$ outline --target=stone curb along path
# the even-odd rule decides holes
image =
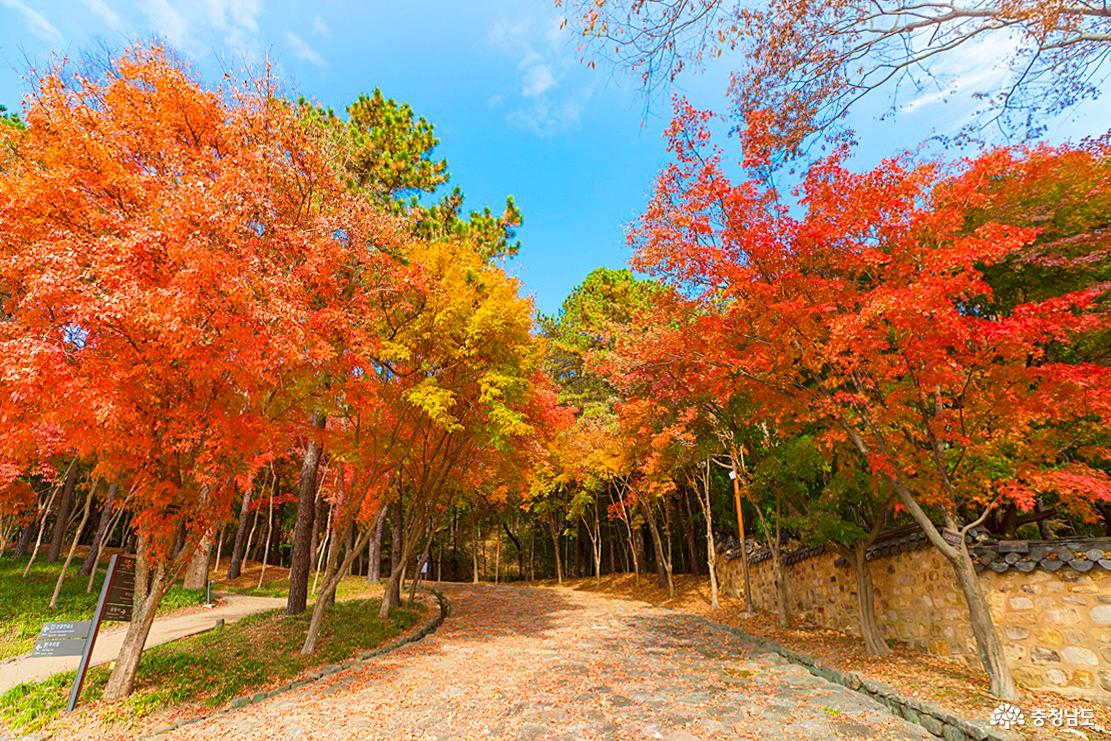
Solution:
[[[340,663],[327,665],[313,671],[303,678],[271,690],[233,699],[227,706],[211,713],[181,720],[148,736],[153,738],[165,735],[183,727],[225,714],[238,709],[302,687],[334,674],[365,663],[404,646],[422,639],[435,631],[450,613],[450,602],[440,590],[420,588],[436,598],[438,609],[416,629],[403,636],[375,649],[359,654],[354,658]]]
[[[966,719],[949,712],[936,703],[903,697],[892,687],[885,683],[868,679],[851,672],[842,672],[821,664],[811,657],[792,650],[776,642],[750,634],[740,629],[697,616],[692,616],[706,623],[722,627],[729,632],[759,648],[778,654],[793,663],[803,666],[816,676],[868,696],[889,709],[892,714],[922,727],[934,736],[950,741],[1022,741],[1022,736],[993,728],[989,725]]]

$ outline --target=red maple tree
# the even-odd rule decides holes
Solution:
[[[760,416],[769,424],[819,424],[827,441],[851,443],[876,475],[892,485],[902,506],[951,564],[969,609],[977,645],[997,696],[1014,697],[1014,686],[967,546],[966,535],[1003,501],[1029,508],[1037,496],[1052,496],[1085,516],[1093,516],[1092,504],[1111,500],[1111,479],[1100,466],[1109,457],[1101,433],[1111,415],[1111,371],[1097,364],[1056,362],[1046,351],[1050,345],[1067,346],[1077,334],[1107,326],[1108,316],[1096,309],[1103,287],[1095,286],[993,312],[982,307],[993,293],[982,272],[1026,248],[1038,237],[1038,228],[972,216],[989,201],[993,181],[1014,170],[1002,165],[1025,158],[1021,150],[950,165],[890,159],[862,174],[848,169],[845,149],[813,165],[797,193],[801,214],[794,214],[773,191],[754,181],[733,182],[726,174],[721,151],[712,146],[705,114],[681,103],[670,133],[675,162],[664,170],[646,214],[630,235],[638,251],[633,263],[679,288],[711,319],[698,323],[700,333],[718,330],[713,342],[702,343],[761,406]]]

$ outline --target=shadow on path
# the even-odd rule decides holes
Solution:
[[[773,654],[763,654],[719,626],[673,611],[587,593],[555,588],[432,583],[451,600],[452,612],[437,633],[375,660],[294,691],[181,729],[174,738],[225,738],[264,735],[269,738],[630,738],[875,739],[931,739],[924,731],[890,715],[884,708],[863,696],[823,680]]]

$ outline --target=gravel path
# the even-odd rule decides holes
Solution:
[[[442,585],[452,603],[452,613],[435,634],[376,660],[288,693],[174,731],[173,738],[506,738],[510,739],[597,738],[863,739],[933,739],[924,730],[891,716],[881,706],[859,694],[820,679],[772,654],[760,653],[720,627],[685,614],[632,602],[568,590],[480,585]]]

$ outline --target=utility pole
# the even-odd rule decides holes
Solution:
[[[741,552],[744,587],[745,615],[752,615],[752,605],[745,531],[739,481],[738,462],[736,451],[734,450],[730,452],[731,467],[729,473],[733,486]]]

